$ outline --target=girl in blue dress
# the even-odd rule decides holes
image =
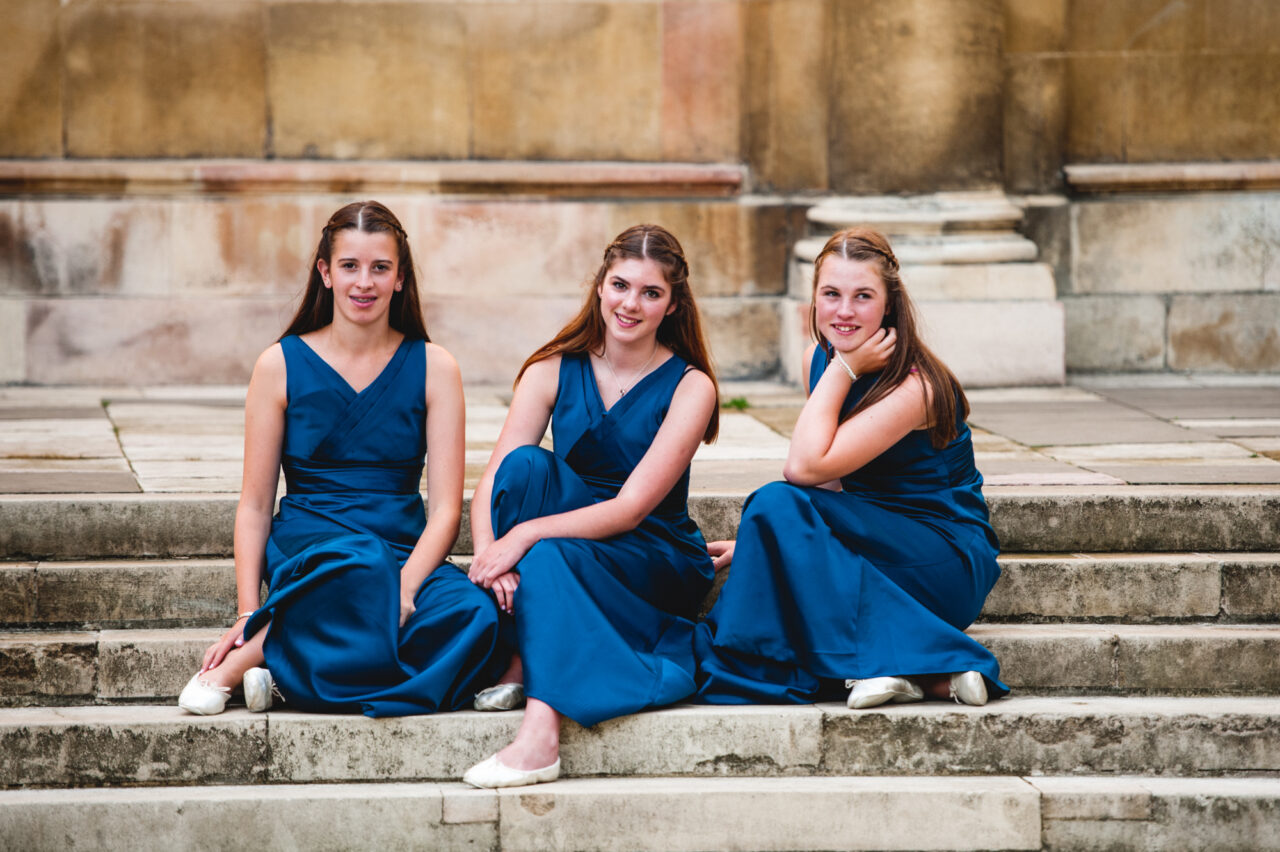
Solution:
[[[809,398],[798,417],[784,470],[785,482],[769,483],[746,501],[736,542],[712,542],[718,569],[733,563],[731,574],[696,637],[701,700],[716,703],[802,703],[844,696],[852,709],[923,699],[926,695],[978,705],[1005,691],[994,656],[962,631],[975,619],[998,576],[997,541],[990,525],[967,425],[968,403],[956,378],[918,337],[913,307],[900,279],[897,259],[885,237],[872,229],[850,228],[831,237],[817,258],[809,325],[817,343],[805,360]]]
[[[518,786],[558,778],[559,721],[562,714],[587,727],[609,718],[685,699],[696,690],[691,621],[715,574],[704,541],[686,506],[690,463],[699,442],[713,440],[718,430],[717,390],[681,246],[665,229],[647,224],[627,229],[608,246],[580,314],[535,354],[521,367],[507,419],[471,505],[475,555],[470,571],[472,580],[493,591],[516,622],[519,653],[500,685],[477,695],[477,709],[507,709],[527,695],[527,709],[514,742],[466,772],[463,780],[478,787]],[[538,447],[550,420],[555,452]]]
[[[283,337],[257,360],[246,396],[244,479],[235,524],[234,550],[240,618],[206,653],[201,668],[182,691],[178,705],[196,714],[218,713],[242,683],[249,710],[267,710],[277,689],[293,708],[390,716],[458,709],[469,703],[474,689],[492,682],[507,666],[511,647],[493,599],[445,559],[456,539],[461,517],[464,446],[464,403],[458,367],[447,351],[428,341],[418,297],[415,270],[406,235],[393,213],[375,201],[347,205],[331,216],[320,238],[303,303]],[[425,514],[419,484],[426,448],[429,514]],[[288,488],[273,519],[272,511],[282,464]],[[269,597],[259,608],[260,583],[266,579]]]

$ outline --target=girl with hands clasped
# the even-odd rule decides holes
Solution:
[[[851,227],[832,236],[816,259],[810,325],[816,344],[805,359],[809,397],[796,422],[782,481],[754,491],[745,504],[736,542],[714,542],[708,546],[718,569],[733,565],[721,594],[696,635],[701,700],[713,703],[804,703],[846,696],[849,708],[922,700],[927,695],[977,705],[1005,692],[994,656],[965,633],[998,577],[997,546],[974,463],[964,392],[953,375],[918,337],[913,306],[902,283],[897,260],[887,240],[875,230]]]
[[[458,367],[447,351],[428,341],[418,297],[415,269],[406,234],[391,210],[373,201],[349,204],[334,213],[322,231],[302,304],[284,336],[257,360],[246,397],[244,479],[236,517],[234,547],[240,618],[206,653],[200,670],[183,689],[178,706],[202,716],[222,712],[232,691],[242,684],[250,711],[267,710],[276,691],[294,708],[391,716],[459,709],[470,702],[473,689],[492,682],[508,665],[511,645],[494,601],[445,559],[455,541],[461,518],[464,445],[464,403]],[[419,489],[424,453],[430,448],[427,519]],[[282,465],[288,489],[274,517],[272,511]],[[266,579],[269,596],[259,608],[260,584]]]
[[[511,709],[527,698],[527,709],[514,742],[468,771],[463,780],[477,787],[517,786],[553,780],[559,775],[559,722],[562,714],[583,725],[685,699],[695,690],[691,621],[714,576],[704,540],[686,508],[690,463],[699,442],[713,440],[718,430],[718,395],[681,246],[667,230],[646,224],[627,229],[608,246],[580,314],[522,365],[505,425],[471,504],[475,554],[470,579],[494,591],[501,606],[515,616],[519,653],[499,684],[476,695],[476,709]],[[550,421],[555,452],[538,447]]]

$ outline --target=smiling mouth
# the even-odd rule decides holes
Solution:
[[[830,327],[839,334],[845,335],[857,332],[861,326],[844,324],[836,324],[832,323]]]
[[[639,324],[642,320],[629,318],[615,312],[615,317],[621,326],[628,328],[634,327]]]

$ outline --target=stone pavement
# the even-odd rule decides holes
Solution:
[[[1280,485],[1280,376],[1225,376],[1115,375],[1077,378],[1068,386],[973,390],[969,394],[977,462],[989,489],[1001,486],[1091,486],[1102,490],[1119,485]],[[240,487],[244,387],[210,386],[92,387],[38,387],[0,386],[0,494],[235,493]],[[719,441],[700,448],[694,462],[691,487],[696,494],[744,494],[780,476],[790,431],[804,398],[799,388],[770,383],[726,383],[721,398],[746,404],[723,409]],[[510,394],[504,387],[467,388],[467,488],[474,487],[501,428]]]

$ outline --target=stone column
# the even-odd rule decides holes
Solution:
[[[831,71],[828,78],[830,111],[829,142],[829,181],[831,190],[843,193],[924,193],[998,187],[1002,177],[1002,3],[996,0],[836,0],[832,7]]]

